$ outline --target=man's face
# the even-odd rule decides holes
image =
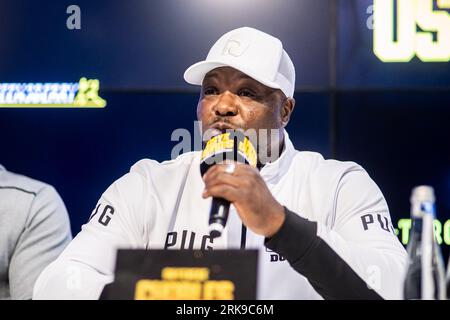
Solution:
[[[202,133],[204,134],[208,132],[213,135],[224,132],[228,129],[241,129],[245,131],[253,129],[259,134],[258,149],[272,144],[281,145],[283,138],[282,128],[286,125],[293,108],[293,99],[287,99],[281,90],[270,88],[260,83],[241,72],[231,67],[219,67],[206,74],[202,84],[202,88],[197,108],[197,119],[202,122]],[[270,139],[270,128],[279,133],[277,139]],[[268,138],[261,138],[267,135],[261,134],[263,128],[268,130]],[[205,135],[206,140],[210,137]]]

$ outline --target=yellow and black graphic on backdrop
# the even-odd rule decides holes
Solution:
[[[448,62],[450,59],[450,0],[374,0],[373,9],[374,14],[373,17],[374,24],[373,35],[373,49],[376,56],[383,62],[408,62],[416,55],[422,62]]]
[[[164,267],[161,273],[161,280],[155,280],[145,279],[137,281],[135,288],[135,299],[138,300],[233,300],[235,287],[234,282],[227,280],[209,280],[209,276],[210,272],[209,268],[199,267]]]
[[[99,96],[99,80],[95,79],[88,79],[84,77],[77,83],[0,83],[0,108],[104,108],[107,102]]]
[[[106,101],[100,97],[98,93],[99,89],[99,80],[95,79],[89,80],[85,78],[81,78],[79,82],[78,91],[73,103],[75,107],[76,106],[89,106],[102,107],[106,106]]]

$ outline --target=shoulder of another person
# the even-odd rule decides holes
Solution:
[[[27,176],[9,171],[4,171],[0,176],[0,187],[7,189],[12,189],[36,196],[42,191],[46,189],[54,190],[53,186],[47,183],[31,178]]]
[[[7,214],[12,217],[17,230],[21,230],[31,223],[38,223],[47,216],[45,212],[51,212],[42,209],[60,208],[65,210],[64,206],[59,206],[62,201],[55,188],[51,185],[24,175],[8,171],[2,171],[0,178],[0,197],[2,201],[0,208],[0,214]],[[35,217],[42,212],[44,215],[39,215],[40,219]],[[10,231],[13,232],[14,227],[10,226]]]

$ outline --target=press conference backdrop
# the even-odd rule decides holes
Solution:
[[[364,167],[381,188],[388,202],[394,226],[404,244],[408,241],[409,198],[412,187],[427,183],[437,190],[437,229],[446,261],[450,244],[450,147],[448,142],[450,113],[450,1],[419,0],[415,1],[323,0],[247,0],[211,1],[207,0],[129,1],[28,1],[0,0],[0,83],[77,83],[82,77],[99,80],[99,96],[108,103],[104,108],[77,107],[37,108],[0,108],[0,161],[6,168],[47,182],[55,186],[63,198],[70,214],[73,234],[77,233],[88,218],[102,192],[115,180],[127,172],[132,164],[143,157],[162,161],[170,158],[172,149],[179,141],[170,141],[173,130],[184,127],[193,133],[199,89],[184,83],[182,75],[187,66],[204,58],[210,46],[222,33],[244,25],[257,28],[281,38],[295,65],[297,73],[296,108],[287,130],[298,150],[319,151],[327,158],[356,161]],[[73,28],[77,12],[81,29]]]

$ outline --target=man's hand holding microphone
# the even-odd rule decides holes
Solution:
[[[256,166],[256,151],[248,138],[241,131],[231,131],[214,137],[209,140],[203,151],[201,169],[205,186],[202,196],[204,198],[213,197],[210,218],[210,232],[213,237],[220,236],[222,231],[225,226],[230,203],[234,205],[244,225],[256,233],[270,239],[281,227],[285,218],[284,208],[272,195]],[[217,223],[222,226],[217,229]],[[215,217],[219,217],[218,221]]]

